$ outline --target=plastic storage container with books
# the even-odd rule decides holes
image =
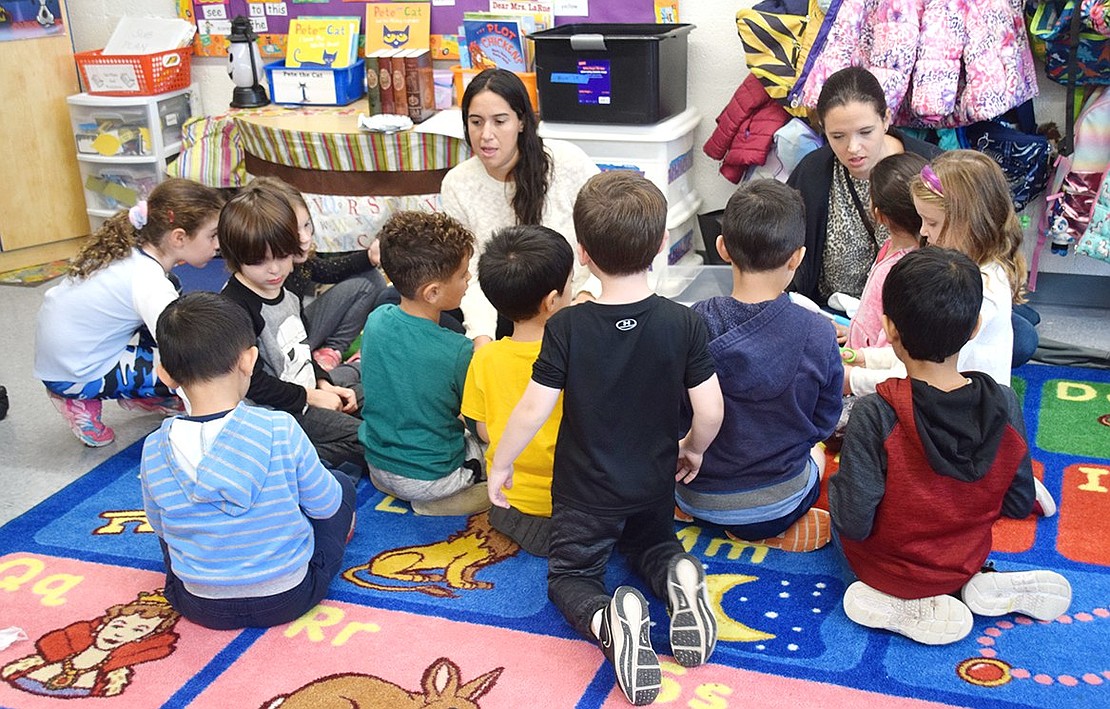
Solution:
[[[687,68],[687,37],[694,24],[581,23],[565,25],[533,34],[539,100],[547,121],[582,123],[654,124],[686,110]]]
[[[365,95],[366,78],[364,61],[360,59],[350,66],[338,69],[301,67],[293,68],[285,66],[285,59],[264,65],[268,80],[271,100],[276,104],[291,105],[347,105]]]
[[[76,96],[69,102],[71,122],[79,154],[105,157],[122,156],[147,156],[155,153],[153,135],[158,133],[161,147],[169,147],[174,152],[178,152],[182,125],[192,114],[190,105],[191,93],[187,91],[154,98],[154,111],[132,99],[111,99],[96,98],[86,102]]]
[[[79,166],[85,191],[87,206],[91,213],[109,212],[108,216],[120,210],[129,208],[148,196],[150,192],[164,177],[157,162],[137,161],[132,158],[79,158]]]

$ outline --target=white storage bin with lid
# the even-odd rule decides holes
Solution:
[[[700,114],[692,106],[679,114],[654,125],[641,126],[540,122],[539,133],[542,138],[565,140],[578,146],[603,170],[625,169],[639,172],[659,187],[672,207],[694,192],[691,173],[693,165],[694,132],[700,120]]]
[[[680,264],[691,262],[691,257],[697,257],[699,264],[701,259],[694,250],[699,238],[699,231],[697,219],[697,213],[703,201],[696,194],[692,194],[668,210],[666,227],[668,232],[667,243],[662,252],[657,255],[653,261],[649,275],[649,282],[654,287],[665,279],[669,267]]]

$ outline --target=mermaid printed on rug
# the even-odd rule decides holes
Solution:
[[[9,663],[0,669],[0,677],[14,688],[33,694],[60,698],[109,697],[120,695],[132,681],[134,666],[166,658],[173,653],[179,636],[173,630],[180,617],[158,589],[152,593],[139,593],[135,601],[111,606],[98,618],[81,621],[47,632],[36,641],[37,652]]]
[[[440,598],[457,598],[459,590],[491,590],[494,586],[491,582],[476,580],[476,574],[482,569],[515,556],[521,548],[508,537],[493,529],[489,522],[488,513],[482,512],[468,517],[465,528],[437,542],[382,551],[365,563],[348,569],[342,574],[344,579],[361,587],[380,591],[417,592]]]
[[[477,701],[494,687],[504,668],[498,667],[462,685],[460,668],[448,658],[438,658],[424,671],[420,690],[411,692],[385,679],[372,675],[349,673],[326,676],[305,685],[288,695],[281,695],[264,704],[262,709],[313,709],[329,706],[385,707],[392,709],[428,707],[450,707],[454,709],[481,709]]]

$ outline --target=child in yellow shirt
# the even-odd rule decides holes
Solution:
[[[513,335],[476,349],[467,374],[462,401],[462,414],[476,422],[479,437],[488,443],[486,459],[489,466],[507,421],[532,377],[532,366],[539,353],[546,321],[570,301],[570,281],[574,259],[571,247],[557,231],[541,226],[515,226],[502,229],[486,244],[478,263],[478,279],[483,292],[499,313],[514,322]],[[550,417],[514,464],[513,486],[505,491],[510,508],[492,507],[489,512],[491,525],[534,555],[547,557],[551,508],[551,485],[554,450],[561,419],[561,397]]]

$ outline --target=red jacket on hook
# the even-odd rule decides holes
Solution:
[[[717,127],[704,146],[704,151],[710,158],[723,161],[719,171],[729,182],[738,183],[743,177],[747,167],[764,164],[773,144],[774,133],[792,118],[783,108],[770,97],[755,75],[749,73],[716,120]]]

